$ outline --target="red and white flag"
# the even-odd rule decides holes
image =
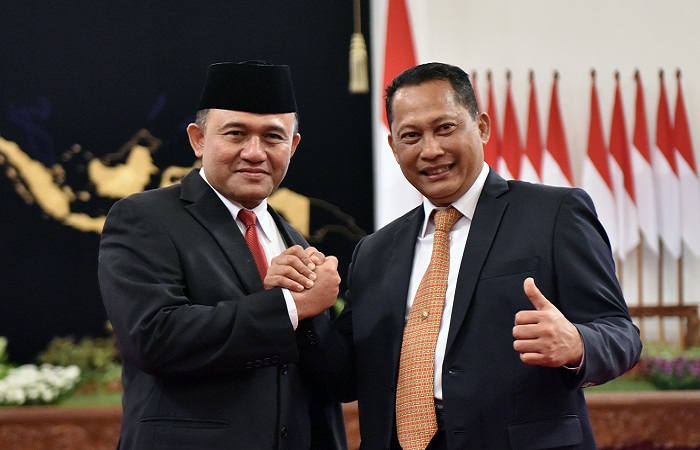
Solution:
[[[485,110],[491,120],[490,135],[489,141],[487,143],[484,147],[484,160],[489,166],[495,170],[499,170],[499,161],[501,157],[502,141],[501,135],[499,129],[499,122],[491,73],[490,70],[487,74],[488,86],[488,105]]]
[[[590,121],[587,152],[586,158],[584,162],[582,186],[589,194],[593,200],[600,221],[608,234],[613,254],[617,254],[619,245],[615,201],[610,170],[610,156],[605,143],[594,72],[592,78],[591,101]]]
[[[520,168],[524,152],[523,149],[518,125],[517,114],[512,96],[511,85],[511,75],[509,71],[507,74],[507,91],[505,111],[503,131],[502,149],[502,155],[499,166],[499,174],[508,179],[519,179],[520,175]]]
[[[557,87],[558,81],[558,74],[555,71],[551,97],[546,145],[543,155],[541,174],[543,184],[558,186],[573,187],[573,182],[572,173],[562,119],[559,106],[558,93]]]
[[[386,22],[379,19],[372,21],[375,68],[373,97],[374,135],[374,185],[375,229],[380,228],[422,202],[422,196],[404,177],[388,143],[389,128],[385,114],[384,99],[384,89],[400,72],[417,64],[414,47],[410,17],[405,0],[386,0],[372,3],[373,17],[386,17]]]
[[[618,254],[623,262],[627,255],[639,245],[640,240],[636,206],[636,199],[630,157],[629,143],[626,128],[619,79],[619,73],[615,74],[616,82],[615,97],[611,125],[609,146],[611,158],[610,163],[610,172],[612,179],[616,205],[619,242]]]
[[[675,147],[677,151],[676,158],[680,187],[681,213],[682,211],[681,226],[682,240],[695,255],[700,257],[700,184],[688,123],[682,91],[680,71],[677,71],[677,94],[675,115],[674,136]]]
[[[537,183],[541,183],[541,175],[540,175],[542,156],[543,152],[537,103],[534,74],[531,70],[530,75],[530,92],[528,112],[528,122],[526,140],[525,152],[523,156],[520,172],[520,179],[526,181]]]
[[[656,145],[652,154],[652,165],[656,187],[659,224],[659,232],[662,243],[674,259],[679,259],[681,255],[681,220],[680,187],[677,169],[676,153],[673,142],[673,132],[670,117],[664,81],[663,72],[660,72],[660,93],[657,114]]]
[[[652,161],[646,115],[642,82],[638,71],[635,75],[636,84],[635,121],[631,153],[631,162],[633,174],[635,194],[639,227],[645,243],[650,250],[657,254],[659,253],[659,235],[655,185],[652,167]]]

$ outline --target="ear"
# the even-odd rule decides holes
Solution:
[[[301,137],[302,136],[298,133],[297,133],[293,136],[291,150],[290,154],[290,158],[293,156],[300,141]]]
[[[491,122],[490,118],[487,113],[481,112],[477,117],[477,124],[479,131],[481,139],[483,145],[486,145],[490,137],[491,126]]]
[[[191,146],[197,158],[202,158],[204,147],[204,132],[200,126],[195,123],[190,123],[187,128],[187,132]]]

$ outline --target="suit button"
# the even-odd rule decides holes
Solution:
[[[254,364],[256,368],[257,367],[261,367],[262,365],[262,361],[260,360],[256,360]]]
[[[316,337],[313,331],[311,330],[307,330],[306,333],[306,338],[310,345],[315,345],[317,344],[316,339]]]
[[[264,358],[263,363],[266,366],[270,365],[270,358]]]
[[[253,367],[253,363],[249,361],[250,362],[246,362],[245,367],[245,368],[250,369]]]
[[[288,372],[288,368],[286,364],[285,364],[281,366],[281,371],[282,375],[286,375]]]
[[[276,355],[271,358],[271,362],[274,364],[277,364],[279,361],[279,356],[276,356]]]
[[[288,436],[288,430],[286,426],[283,426],[280,433],[280,436],[284,438]]]

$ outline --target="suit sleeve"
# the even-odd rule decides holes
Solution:
[[[639,358],[642,346],[637,327],[632,322],[620,287],[618,282],[607,236],[596,216],[592,201],[584,191],[575,188],[563,199],[557,219],[554,235],[554,266],[556,273],[558,308],[577,328],[582,337],[585,349],[585,358],[583,367],[579,373],[566,372],[564,376],[572,388],[607,382],[632,368]]]
[[[332,323],[326,315],[320,315],[302,322],[297,332],[301,331],[303,337],[307,335],[307,339],[302,339],[302,355],[306,355],[307,366],[311,372],[310,377],[332,397],[342,402],[349,402],[357,399],[353,345],[352,314],[352,300],[350,292],[353,269],[359,249],[364,241],[364,237],[356,246],[352,257],[347,280],[348,289],[345,295],[345,307],[337,319]],[[314,331],[304,331],[310,329]]]
[[[116,334],[122,355],[147,373],[189,376],[212,373],[229,373],[297,361],[298,353],[295,336],[280,288],[246,295],[233,281],[230,265],[223,267],[206,259],[196,269],[183,262],[183,252],[200,242],[192,242],[183,247],[182,240],[194,240],[194,236],[174,236],[172,231],[149,206],[127,198],[116,203],[108,215],[101,239],[98,269],[101,292],[108,315]],[[194,292],[195,278],[199,281],[197,286],[212,285],[206,293]],[[208,303],[201,298],[216,293],[217,300]],[[226,287],[220,282],[226,275],[230,281]]]

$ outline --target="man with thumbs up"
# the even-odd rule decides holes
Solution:
[[[424,196],[423,204],[362,240],[356,247],[348,276],[347,306],[332,328],[319,333],[319,345],[328,350],[328,363],[337,365],[337,385],[344,401],[358,399],[362,449],[596,449],[582,388],[611,380],[633,367],[642,351],[639,331],[631,321],[616,275],[607,235],[597,218],[591,198],[581,189],[553,187],[503,179],[484,162],[483,147],[490,135],[490,117],[479,110],[467,73],[456,67],[438,62],[416,66],[398,75],[386,89],[386,110],[391,132],[388,139],[403,174]]]

